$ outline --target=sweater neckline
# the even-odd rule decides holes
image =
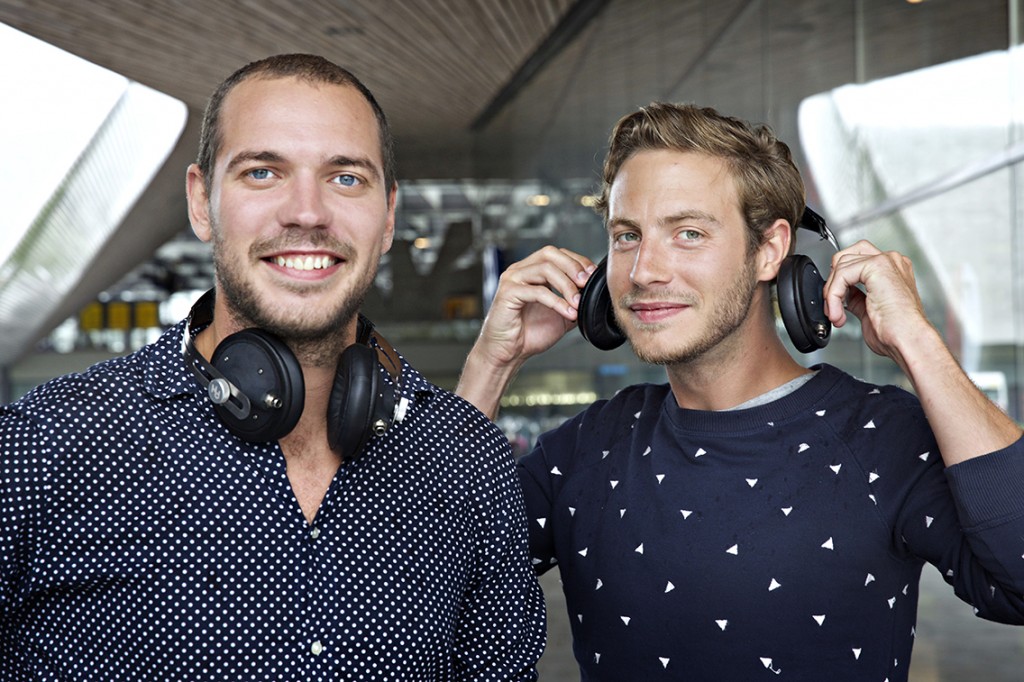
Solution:
[[[710,411],[679,408],[671,389],[667,393],[663,403],[662,412],[676,431],[697,433],[720,432],[745,432],[761,430],[801,415],[820,405],[821,399],[828,393],[832,391],[844,374],[828,363],[811,367],[818,372],[801,387],[777,400],[749,408],[720,411]]]

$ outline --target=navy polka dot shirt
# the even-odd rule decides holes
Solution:
[[[532,680],[545,640],[543,599],[527,557],[525,514],[507,439],[490,421],[456,396],[435,387],[404,363],[402,393],[411,403],[404,420],[368,445],[359,458],[340,467],[311,525],[305,520],[287,479],[283,454],[277,444],[251,444],[235,438],[218,420],[206,395],[186,368],[181,355],[183,323],[148,348],[41,386],[0,413],[0,680]]]

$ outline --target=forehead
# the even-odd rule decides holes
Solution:
[[[667,211],[680,207],[716,208],[722,210],[730,206],[738,208],[738,193],[736,183],[724,159],[697,152],[659,149],[641,151],[634,154],[623,163],[613,181],[609,193],[609,214],[611,218],[624,211],[645,210]]]
[[[229,158],[240,150],[302,151],[307,153],[316,150],[325,155],[358,155],[373,160],[379,167],[382,163],[378,124],[372,108],[360,92],[352,86],[308,81],[292,77],[252,77],[236,85],[224,98],[220,115],[220,142],[219,159]]]

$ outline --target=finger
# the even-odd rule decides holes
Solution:
[[[503,286],[532,286],[554,289],[567,301],[575,305],[578,300],[580,288],[584,285],[596,266],[588,259],[568,251],[551,247],[546,248],[513,265],[502,276]]]

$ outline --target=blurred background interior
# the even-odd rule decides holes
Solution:
[[[697,102],[752,121],[768,123],[789,143],[808,184],[808,203],[827,218],[842,245],[864,238],[911,255],[929,316],[979,386],[1019,422],[1024,408],[1024,175],[1024,53],[1021,49],[1023,0],[356,0],[292,1],[0,0],[0,206],[0,402],[9,402],[49,378],[140,347],[185,315],[192,301],[213,283],[210,252],[190,233],[184,197],[184,169],[194,157],[205,99],[224,76],[253,59],[280,52],[317,52],[354,71],[375,94],[395,128],[400,185],[397,235],[364,310],[406,357],[435,383],[452,388],[503,267],[545,244],[564,246],[598,259],[607,248],[603,225],[592,207],[608,132],[619,117],[654,100]],[[602,354],[571,333],[554,350],[527,363],[504,402],[500,423],[519,452],[540,432],[627,383],[665,380],[660,369],[639,365],[627,347]],[[911,680],[1024,680],[1024,630],[980,622],[927,567]],[[835,333],[829,346],[800,360],[831,363],[871,381],[905,384],[894,364],[869,353],[854,323]],[[551,635],[542,680],[577,680],[556,570],[543,578],[551,606]],[[827,269],[830,248],[805,232],[797,246]]]

